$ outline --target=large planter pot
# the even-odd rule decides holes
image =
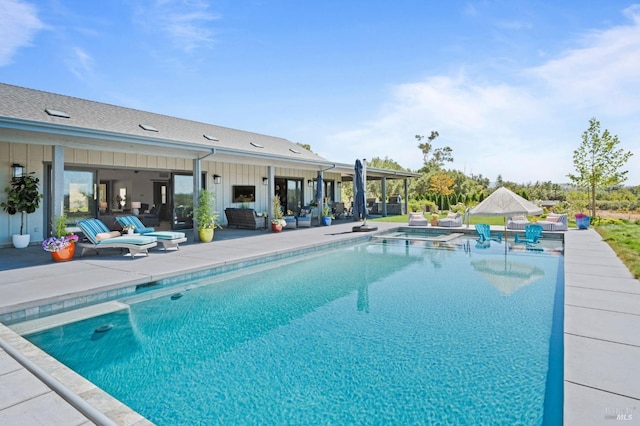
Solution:
[[[272,231],[275,232],[281,232],[283,228],[283,227],[280,223],[276,224],[272,223],[271,225],[272,227]]]
[[[30,239],[30,234],[24,234],[22,235],[18,234],[14,234],[12,237],[12,242],[14,247],[17,248],[25,248],[29,245]]]
[[[333,218],[324,216],[323,218],[322,216],[322,223],[324,226],[328,226],[331,225],[332,219]]]
[[[214,235],[214,231],[213,227],[208,229],[203,229],[199,230],[199,237],[201,242],[211,242],[213,239]]]
[[[588,228],[590,225],[590,217],[588,216],[584,216],[582,217],[576,218],[576,224],[579,230],[580,229],[588,229]]]
[[[52,252],[51,251],[52,259],[57,262],[60,262],[72,260],[75,252],[75,242],[70,242],[68,246],[58,251]]]

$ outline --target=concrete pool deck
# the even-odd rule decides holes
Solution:
[[[565,425],[610,424],[612,419],[627,420],[629,424],[640,423],[640,414],[636,410],[640,400],[640,332],[640,284],[594,230],[569,230],[565,235],[564,408]],[[330,226],[288,230],[278,234],[267,231],[217,231],[215,242],[208,244],[186,244],[177,252],[152,251],[149,256],[133,260],[115,253],[88,256],[64,263],[51,263],[49,254],[36,247],[20,250],[10,248],[0,249],[0,322],[11,322],[27,315],[100,300],[98,294],[108,297],[125,294],[137,285],[172,276],[239,262],[248,262],[269,255],[283,255],[328,244],[341,245],[358,238],[368,238],[367,233],[351,233],[352,221]],[[9,328],[0,325],[0,425],[47,424],[52,425],[79,425],[100,423],[103,412],[117,424],[137,425],[150,424],[146,419],[109,397],[28,343]],[[29,361],[35,363],[35,369],[64,382],[74,395],[80,395],[100,412],[95,417],[77,402],[56,392],[28,366]],[[397,228],[403,224],[375,222],[380,231]],[[449,228],[446,232],[459,232],[459,228]]]

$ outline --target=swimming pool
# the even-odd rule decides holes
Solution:
[[[562,257],[548,252],[510,251],[506,254],[501,243],[486,249],[475,249],[475,240],[462,237],[444,242],[389,239],[253,267],[240,272],[199,279],[124,299],[128,309],[34,334],[27,338],[155,423],[160,424],[188,424],[433,423],[538,424],[562,419]],[[105,324],[114,325],[110,331],[99,333],[94,330]]]

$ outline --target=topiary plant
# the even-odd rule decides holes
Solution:
[[[7,195],[7,201],[0,203],[0,205],[8,214],[13,215],[17,213],[21,214],[20,227],[20,235],[23,235],[24,221],[24,215],[35,212],[39,207],[40,200],[44,197],[38,192],[39,179],[28,174],[21,177],[12,178],[10,186],[4,190]]]

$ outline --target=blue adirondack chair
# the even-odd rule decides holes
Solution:
[[[543,228],[541,225],[534,224],[530,224],[525,227],[525,235],[519,234],[515,234],[515,243],[538,244],[540,238],[542,234]]]
[[[490,226],[487,224],[476,224],[475,227],[479,237],[478,240],[481,243],[487,242],[493,240],[498,242],[502,242],[502,234],[498,234],[494,237],[491,237],[490,230]]]

